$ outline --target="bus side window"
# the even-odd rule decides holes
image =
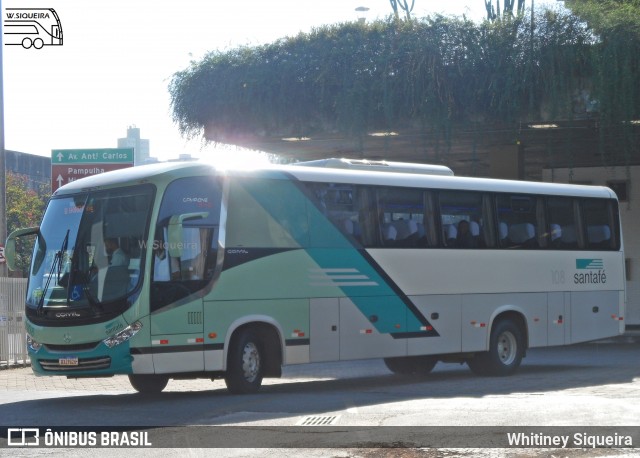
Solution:
[[[307,246],[309,242],[309,226],[307,214],[306,201],[294,183],[286,180],[249,178],[245,179],[233,179],[230,184],[225,244],[227,248],[237,247],[268,248],[297,248]]]
[[[442,243],[445,248],[461,248],[468,249],[483,248],[489,245],[484,227],[486,207],[483,194],[478,192],[462,191],[440,191],[439,196],[439,204],[442,233]]]
[[[359,244],[362,243],[364,224],[364,218],[358,204],[359,200],[358,193],[355,185],[347,184],[325,183],[309,183],[307,185],[315,198],[317,205],[326,219],[337,229],[353,243]],[[315,243],[328,243],[320,239],[323,237],[316,237]]]
[[[546,201],[548,224],[547,235],[548,233],[548,247],[552,249],[578,249],[577,227],[578,227],[575,216],[576,214],[575,210],[574,199],[566,197],[548,197]]]
[[[379,220],[383,242],[383,246],[390,246],[398,248],[414,248],[420,246],[426,246],[426,232],[424,226],[424,217],[425,213],[423,192],[417,189],[381,187],[377,189]]]
[[[613,214],[610,201],[601,199],[584,199],[581,203],[581,210],[583,222],[586,233],[586,249],[603,250],[614,249],[617,245],[614,228],[613,219]]]
[[[535,196],[501,194],[496,197],[496,205],[499,228],[500,245],[502,248],[533,249],[540,247],[537,234],[539,214],[537,199]]]

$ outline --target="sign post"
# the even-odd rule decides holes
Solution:
[[[107,148],[105,149],[78,149],[52,150],[51,161],[51,169],[52,193],[62,186],[78,179],[109,171],[132,167],[134,163],[134,148]]]

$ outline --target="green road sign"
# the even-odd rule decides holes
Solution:
[[[60,187],[70,182],[84,177],[115,170],[134,166],[134,148],[104,148],[102,149],[76,149],[52,150],[51,165],[52,193]]]
[[[59,164],[114,164],[129,164],[133,165],[134,161],[134,152],[133,148],[105,148],[103,149],[76,149],[52,150],[52,154],[51,159],[52,165]]]

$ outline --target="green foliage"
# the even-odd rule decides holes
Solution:
[[[487,20],[491,21],[500,20],[503,15],[506,18],[513,17],[514,13],[519,16],[525,13],[525,0],[515,0],[503,0],[503,9],[500,8],[500,0],[496,0],[496,5],[493,4],[493,0],[485,0],[485,6],[487,13]]]
[[[28,187],[28,179],[21,175],[7,172],[6,177],[6,188],[7,228],[8,234],[17,229],[35,226],[38,225],[42,217],[49,193],[48,185],[43,185],[36,191]],[[21,238],[17,240],[17,265],[24,275],[28,273],[34,241]]]
[[[635,34],[637,39],[640,34],[640,0],[567,0],[566,5],[569,8],[577,15],[586,20],[591,27],[599,33],[604,35],[608,35],[620,33],[625,34]]]
[[[371,131],[411,128],[448,135],[457,126],[497,123],[515,126],[521,122],[586,116],[584,109],[576,115],[576,97],[583,95],[606,122],[612,125],[640,117],[640,93],[638,89],[638,69],[640,58],[640,40],[628,33],[625,42],[613,41],[601,30],[598,35],[575,15],[553,11],[539,11],[532,33],[530,18],[517,17],[479,24],[461,18],[432,17],[409,21],[387,20],[364,24],[350,23],[328,26],[262,46],[238,48],[223,52],[216,51],[174,75],[169,88],[175,122],[185,136],[201,135],[204,129],[208,138],[225,143],[240,143],[244,137],[261,136],[299,137],[336,132],[357,137]]]
[[[574,13],[584,19],[593,30],[598,34],[599,40],[597,47],[599,51],[594,57],[594,95],[599,102],[601,120],[607,128],[609,135],[620,139],[618,148],[621,149],[627,163],[630,162],[631,155],[638,152],[638,138],[634,135],[630,121],[638,119],[640,95],[640,0],[570,0],[566,4]],[[605,129],[601,133],[604,137]]]
[[[411,20],[411,12],[415,4],[415,0],[411,0],[411,4],[409,6],[409,0],[390,0],[391,7],[394,13],[394,17],[398,20],[400,19],[398,6],[405,14],[406,20]]]

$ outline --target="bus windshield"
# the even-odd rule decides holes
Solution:
[[[115,190],[90,192],[51,199],[40,227],[40,234],[35,244],[27,301],[27,313],[43,318],[76,318],[109,315],[120,312],[129,305],[128,298],[138,290],[150,212],[154,190],[152,186],[146,185]]]

